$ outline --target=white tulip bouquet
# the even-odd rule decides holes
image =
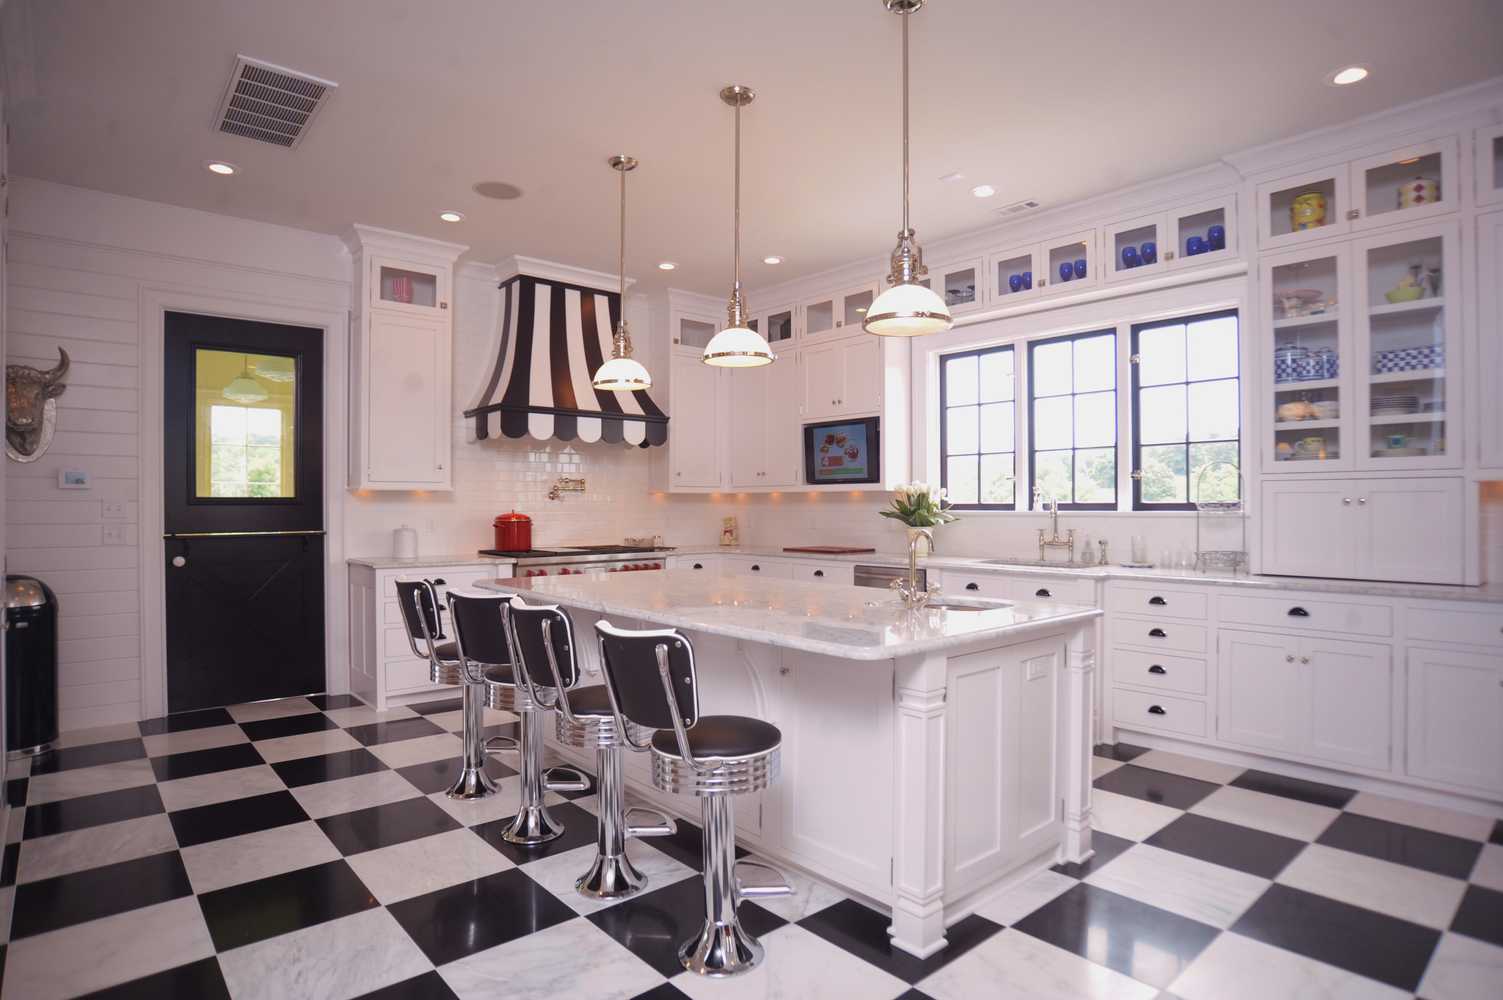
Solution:
[[[881,516],[898,520],[911,528],[932,528],[959,519],[951,512],[945,489],[933,492],[929,485],[921,482],[898,484],[893,490],[894,494],[890,508],[879,511]]]

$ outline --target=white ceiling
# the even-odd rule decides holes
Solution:
[[[496,261],[515,252],[615,272],[616,179],[604,159],[619,150],[642,159],[631,180],[627,270],[651,289],[667,284],[723,295],[731,272],[731,111],[716,98],[721,85],[744,82],[760,95],[744,115],[744,272],[751,287],[889,251],[899,220],[899,22],[875,0],[767,0],[737,4],[699,0],[517,2],[492,0],[9,0],[4,41],[15,173],[333,234],[361,222],[470,244],[472,260]],[[912,20],[914,222],[926,242],[995,223],[994,207],[1030,196],[1055,205],[1210,161],[1230,152],[1503,73],[1503,2],[1482,0],[1095,0],[1056,2],[934,0]],[[341,85],[296,151],[217,134],[210,126],[237,52],[334,80]],[[1368,82],[1338,90],[1321,82],[1326,72],[1356,61],[1374,68]],[[491,178],[521,186],[522,200],[486,201],[469,188]],[[218,179],[201,167],[211,157],[238,163],[241,175]],[[989,202],[972,198],[969,187],[985,181],[999,191]],[[435,213],[453,207],[468,216],[460,225],[439,223]],[[671,276],[652,268],[662,258],[680,263]],[[771,252],[788,257],[778,269],[760,263]]]

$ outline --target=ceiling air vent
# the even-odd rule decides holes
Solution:
[[[1002,206],[996,210],[999,215],[1006,216],[1010,216],[1033,210],[1041,206],[1039,201],[1032,199],[1026,199]]]
[[[237,59],[214,124],[218,131],[289,148],[296,147],[314,117],[336,87],[336,83],[241,55]]]

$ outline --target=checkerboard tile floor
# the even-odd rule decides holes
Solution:
[[[0,1000],[87,996],[118,998],[635,998],[931,998],[1026,997],[1230,1000],[1297,997],[1456,1000],[1503,997],[1503,823],[1344,789],[1123,745],[1097,749],[1094,859],[1037,873],[950,928],[948,949],[925,961],[890,949],[883,915],[801,875],[795,897],[742,904],[743,921],[767,944],[766,964],[743,979],[710,982],[679,971],[674,949],[703,919],[698,830],[685,822],[676,837],[634,842],[629,850],[652,879],[646,894],[607,906],[579,898],[571,886],[593,853],[592,795],[552,798],[566,836],[531,853],[504,843],[498,835],[517,800],[516,775],[499,759],[490,765],[503,794],[476,804],[451,803],[443,796],[459,755],[457,700],[377,713],[344,695],[251,704],[73,735],[5,789],[15,809],[0,873],[0,914],[15,911],[0,933]],[[510,732],[511,717],[492,713],[492,732]]]

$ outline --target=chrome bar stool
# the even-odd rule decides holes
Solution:
[[[519,685],[517,664],[509,620],[509,603],[515,595],[498,593],[458,594],[450,590],[448,600],[460,660],[470,672],[484,681],[487,707],[512,712],[519,716],[519,736],[516,742],[521,758],[520,805],[517,815],[501,836],[509,843],[531,847],[556,839],[565,829],[548,813],[543,796],[550,791],[581,791],[589,789],[588,778],[576,769],[564,767],[543,769],[543,714],[548,708],[534,701],[524,678]]]
[[[764,790],[780,771],[781,731],[761,719],[739,716],[701,716],[693,646],[687,636],[673,629],[631,631],[617,628],[602,619],[596,626],[610,698],[621,730],[634,749],[651,752],[653,785],[664,791],[691,794],[702,799],[703,851],[706,921],[698,936],[681,944],[677,953],[685,969],[716,978],[749,971],[764,958],[764,946],[740,925],[736,909],[741,899],[789,894],[792,890],[782,875],[765,864],[736,860],[731,796]],[[657,731],[645,744],[633,740],[631,725]]]
[[[597,753],[597,853],[589,869],[575,883],[580,894],[597,899],[618,899],[634,894],[647,885],[648,877],[635,868],[626,853],[626,838],[672,835],[677,825],[665,813],[641,807],[625,809],[621,749],[624,745],[605,685],[581,687],[572,618],[557,605],[530,605],[518,596],[510,602],[509,619],[519,664],[533,702],[556,710],[556,737],[562,745]],[[626,723],[637,743],[646,743],[653,731]],[[632,813],[646,813],[649,820],[632,823]]]
[[[432,683],[461,686],[463,718],[461,772],[455,783],[446,793],[448,797],[458,799],[479,799],[495,793],[497,786],[484,771],[487,750],[515,749],[515,742],[503,736],[487,742],[483,734],[483,712],[485,704],[484,680],[471,674],[461,660],[456,641],[445,641],[434,582],[424,579],[411,581],[396,580],[398,601],[413,654],[429,661]]]

